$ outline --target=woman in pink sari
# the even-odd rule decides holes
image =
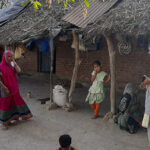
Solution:
[[[10,51],[5,51],[3,55],[2,61],[0,65],[0,88],[1,86],[0,93],[0,122],[2,123],[3,127],[3,128],[7,128],[10,123],[14,120],[18,120],[20,117],[22,120],[26,120],[32,117],[32,113],[30,111],[28,107],[21,96],[19,90],[19,86],[18,82],[17,73],[21,71],[20,67],[15,62],[13,53]]]

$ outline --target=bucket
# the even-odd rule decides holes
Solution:
[[[62,87],[63,86],[57,85],[56,85],[53,90],[53,99],[56,104],[61,107],[62,107],[66,104],[67,100],[67,90]]]

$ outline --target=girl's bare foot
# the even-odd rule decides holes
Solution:
[[[95,116],[95,115],[90,119],[95,119],[99,118],[99,115]]]

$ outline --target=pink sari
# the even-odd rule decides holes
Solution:
[[[32,113],[30,111],[28,107],[21,96],[19,91],[19,87],[17,74],[15,70],[11,65],[7,63],[7,59],[8,57],[11,53],[11,51],[5,51],[3,55],[2,61],[0,65],[0,70],[2,74],[2,81],[4,85],[8,88],[10,92],[9,96],[5,97],[0,97],[0,121],[5,124],[9,123],[12,120],[18,120],[20,116],[23,120],[26,120],[32,117]]]

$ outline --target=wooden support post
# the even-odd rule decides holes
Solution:
[[[111,111],[108,118],[111,118],[115,113],[115,92],[116,86],[115,88],[116,78],[115,70],[116,72],[115,67],[115,54],[116,56],[115,51],[113,45],[113,44],[112,40],[110,36],[105,36],[107,43],[109,53],[110,65],[111,81],[110,97],[111,105]]]
[[[77,35],[76,31],[73,30],[72,32],[73,36],[73,38],[75,45],[75,63],[72,77],[71,84],[69,92],[69,103],[71,103],[73,97],[73,93],[75,89],[76,82],[78,70],[80,64],[79,51],[79,42],[78,33]]]
[[[50,39],[50,103],[53,103],[53,67],[54,55],[54,51],[53,40],[53,36],[51,36]]]
[[[52,109],[56,109],[57,107],[58,106],[54,103],[53,98],[53,70],[54,56],[54,47],[53,43],[54,37],[52,36],[50,36],[50,105],[48,109],[51,110]]]

